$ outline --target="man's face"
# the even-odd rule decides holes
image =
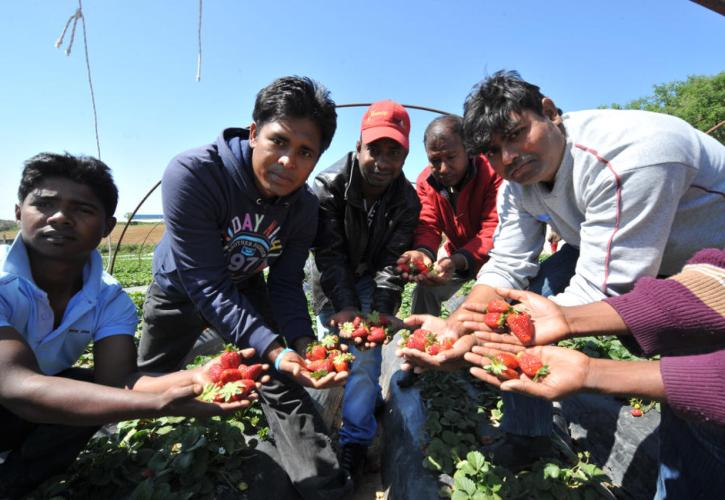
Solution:
[[[110,233],[116,222],[114,217],[107,217],[103,205],[89,186],[61,177],[50,177],[42,181],[15,209],[16,218],[20,226],[23,241],[30,252],[48,258],[67,260],[85,260],[91,251],[97,247],[103,237]]]
[[[459,135],[451,132],[447,129],[434,129],[426,144],[426,152],[428,159],[431,172],[438,182],[447,187],[455,186],[459,184],[465,175],[469,162],[469,158],[465,150],[462,139]]]
[[[306,181],[318,161],[321,151],[321,135],[318,127],[310,118],[286,118],[286,119],[265,123],[260,129],[253,123],[250,127],[250,146],[252,150],[252,165],[256,185],[263,197],[268,198],[286,196],[301,187]]]
[[[401,173],[408,151],[400,144],[394,140],[389,138],[382,138],[366,144],[357,141],[357,156],[362,176],[365,182],[374,187],[385,187],[392,183]]]
[[[551,99],[544,98],[544,116],[540,116],[533,111],[527,110],[520,114],[512,115],[513,126],[508,130],[494,136],[491,146],[486,154],[494,170],[503,178],[524,185],[530,185],[540,182],[552,183],[554,180],[562,159],[566,138],[560,127],[562,121]]]

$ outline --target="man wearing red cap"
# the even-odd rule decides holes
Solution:
[[[312,272],[313,290],[313,304],[319,320],[318,336],[360,314],[375,311],[392,321],[400,303],[404,282],[394,271],[398,257],[410,247],[420,212],[420,203],[415,190],[401,172],[409,149],[410,118],[404,107],[390,100],[373,103],[365,113],[355,151],[348,154],[316,177],[313,188],[320,202],[318,233],[314,249],[315,265]],[[382,400],[378,381],[381,367],[381,350],[373,345],[350,347],[355,357],[345,389],[343,404],[343,426],[339,434],[342,452],[341,465],[351,475],[359,471],[376,430],[375,409]]]

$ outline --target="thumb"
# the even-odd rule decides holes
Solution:
[[[415,315],[415,314],[408,317],[403,321],[405,325],[410,326],[415,326],[420,325],[425,321],[425,317],[422,315]]]

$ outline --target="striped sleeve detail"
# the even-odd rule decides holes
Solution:
[[[672,278],[685,286],[700,300],[708,307],[722,316],[725,316],[725,270],[709,264],[691,264],[684,267],[682,272]]]
[[[601,292],[607,295],[609,274],[613,240],[620,227],[621,219],[621,212],[622,202],[621,197],[622,185],[621,178],[614,169],[609,161],[599,155],[597,151],[593,149],[580,144],[575,144],[576,147],[592,155],[606,166],[614,178],[616,187],[616,214],[614,227],[607,243],[607,247],[605,259],[604,272],[604,278],[601,287]]]

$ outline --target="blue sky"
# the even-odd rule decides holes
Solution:
[[[86,18],[91,66],[98,111],[102,159],[112,167],[121,194],[117,216],[130,211],[160,176],[169,159],[182,150],[211,142],[224,127],[249,125],[255,92],[275,78],[287,74],[308,75],[327,85],[337,103],[368,102],[386,98],[461,113],[464,98],[477,81],[500,68],[515,69],[542,88],[565,111],[622,103],[651,93],[653,85],[700,74],[712,75],[725,69],[725,17],[687,0],[533,1],[438,1],[331,1],[319,0],[266,2],[205,0],[203,15],[203,61],[201,82],[195,82],[198,1],[84,0],[83,5]],[[0,38],[2,73],[0,80],[0,145],[3,151],[0,218],[12,219],[22,161],[41,151],[96,154],[93,123],[80,26],[70,58],[53,44],[77,6],[77,0],[27,0],[1,3]],[[354,147],[363,108],[339,109],[338,131],[330,149],[321,157],[316,173]],[[422,131],[435,114],[412,110],[411,150],[404,172],[413,181],[426,162],[422,144]],[[160,212],[160,195],[154,195],[142,212]]]

